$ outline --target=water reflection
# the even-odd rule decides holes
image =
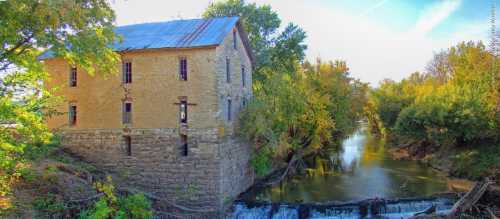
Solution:
[[[249,193],[245,194],[243,198],[249,200],[296,203],[303,202],[350,201],[377,197],[386,198],[425,196],[438,192],[447,191],[446,178],[429,168],[412,161],[400,161],[391,159],[387,154],[385,148],[385,142],[371,136],[367,132],[363,126],[342,142],[340,150],[330,150],[322,156],[317,156],[306,161],[308,168],[303,175],[293,177],[285,180],[279,185],[273,187],[259,188]]]

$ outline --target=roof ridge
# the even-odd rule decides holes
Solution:
[[[203,21],[216,19],[233,18],[239,18],[239,16],[220,16],[218,17],[203,18],[199,18],[177,19],[167,20],[159,21],[155,21],[139,23],[127,24],[113,27],[116,28],[120,28],[125,27],[138,25],[153,24],[160,24],[172,22],[185,21],[194,21],[205,20]]]

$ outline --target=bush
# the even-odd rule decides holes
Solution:
[[[263,151],[259,152],[254,152],[252,155],[251,164],[255,172],[258,176],[263,176],[267,174],[270,171],[271,167],[271,155],[270,151],[266,148],[264,148]]]
[[[487,103],[481,98],[481,94],[474,88],[464,87],[457,89],[451,86],[446,86],[441,88],[434,93],[421,98],[422,99],[402,110],[397,119],[394,131],[399,135],[418,140],[424,140],[436,145],[452,145],[459,146],[493,138],[495,134],[493,127],[490,124],[490,120],[488,113]]]
[[[477,148],[479,149],[467,150],[462,152],[456,155],[452,158],[454,170],[453,171],[455,175],[463,177],[467,177],[471,178],[478,179],[482,177],[491,176],[499,173],[500,167],[500,145],[484,145]]]
[[[101,192],[105,194],[96,202],[92,208],[84,210],[79,214],[79,218],[84,219],[93,219],[114,218],[118,219],[131,218],[138,218],[145,219],[153,217],[153,212],[151,209],[152,207],[150,201],[142,194],[135,194],[123,197],[117,197],[114,193],[114,187],[112,183],[111,177],[107,176],[107,182],[103,183],[96,183],[96,189]]]
[[[152,208],[151,204],[148,199],[143,195],[145,194],[133,194],[135,195],[131,195],[124,198],[119,199],[119,211],[121,212],[125,212],[125,214],[131,218],[151,218],[153,217],[153,213],[150,209]]]
[[[48,195],[42,197],[36,198],[33,204],[33,205],[36,209],[40,211],[48,214],[51,215],[64,212],[65,208],[65,206],[63,202],[57,198],[57,196],[51,193],[46,194]]]

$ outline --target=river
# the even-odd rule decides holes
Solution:
[[[340,147],[333,147],[324,151],[321,155],[309,159],[304,163],[306,167],[304,173],[286,179],[278,185],[266,187],[256,187],[243,194],[240,201],[235,203],[234,208],[233,218],[360,218],[359,206],[349,203],[369,199],[391,200],[408,198],[398,203],[386,203],[386,218],[399,218],[411,215],[415,212],[421,211],[433,205],[437,206],[439,211],[445,211],[450,208],[454,200],[440,198],[425,200],[412,200],[413,197],[426,197],[436,193],[449,191],[446,176],[430,168],[415,161],[399,160],[392,159],[387,150],[388,146],[385,141],[374,137],[367,131],[366,126],[362,124],[360,128],[341,142]],[[331,207],[320,207],[316,204],[305,213],[297,209],[309,203],[340,203],[345,203],[338,205],[327,205]]]

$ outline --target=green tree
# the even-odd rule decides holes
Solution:
[[[298,65],[291,68],[284,66],[278,72],[273,68],[262,68],[265,80],[255,81],[255,97],[243,113],[241,118],[242,134],[255,144],[254,158],[252,163],[258,174],[263,175],[272,167],[283,162],[294,163],[305,155],[318,152],[326,146],[330,145],[334,138],[347,132],[354,127],[355,121],[361,117],[364,103],[358,102],[362,100],[367,87],[356,82],[348,76],[348,69],[346,63],[341,61],[323,63],[319,61],[317,65],[312,65],[307,62],[302,66]],[[356,101],[354,97],[362,97]]]
[[[322,62],[319,58],[314,66],[309,63],[303,65],[307,74],[316,90],[330,99],[328,109],[335,122],[335,129],[334,133],[338,135],[342,135],[355,127],[355,122],[361,119],[366,99],[365,94],[367,90],[367,85],[360,82],[349,76],[349,69],[345,61],[335,60],[337,61]]]
[[[298,60],[300,63],[304,58],[304,52],[306,48],[304,41],[306,37],[305,33],[299,26],[289,23],[280,34],[278,31],[280,27],[281,21],[277,13],[273,11],[269,5],[258,6],[254,3],[249,4],[242,0],[228,0],[226,1],[219,1],[210,5],[205,11],[203,15],[205,17],[239,16],[246,31],[252,48],[256,56],[257,69],[264,67],[273,67],[277,65],[284,65],[290,67],[296,66],[292,63]],[[255,71],[255,79],[262,79],[261,71]]]
[[[241,134],[255,144],[255,151],[252,164],[259,175],[265,175],[270,168],[283,162],[293,163],[303,155],[316,151],[332,139],[332,131],[334,127],[334,122],[327,109],[330,99],[313,89],[309,80],[304,74],[299,72],[287,73],[275,72],[268,68],[265,72],[265,80],[255,82],[255,96],[243,113],[241,119]]]
[[[385,81],[377,88],[370,92],[366,113],[373,130],[386,130],[396,142],[407,141],[417,143],[415,147],[432,147],[433,151],[446,150],[445,154],[457,153],[453,160],[454,172],[462,176],[477,177],[492,174],[500,168],[496,157],[500,156],[500,129],[499,110],[496,105],[498,98],[498,83],[495,79],[500,73],[497,66],[498,60],[481,42],[464,42],[437,54],[428,66],[428,72],[424,74],[414,74],[399,82]]]
[[[398,134],[420,140],[426,140],[439,145],[447,144],[456,145],[461,145],[477,141],[493,138],[498,134],[495,129],[495,105],[492,98],[494,91],[492,87],[490,70],[493,58],[481,43],[474,43],[470,42],[460,44],[451,48],[445,53],[447,61],[453,70],[444,84],[441,76],[431,74],[427,82],[433,86],[420,85],[404,93],[416,93],[417,97],[413,104],[401,112],[396,123],[396,130]],[[402,83],[402,86],[409,86]]]
[[[56,100],[50,96],[50,92],[44,90],[42,81],[49,78],[38,56],[49,48],[52,55],[60,57],[92,74],[98,71],[104,74],[116,72],[116,65],[120,57],[107,46],[118,40],[113,31],[114,14],[106,0],[56,1],[44,0],[40,1],[22,0],[12,0],[10,1],[0,1],[0,40],[2,44],[0,51],[0,181],[1,186],[0,195],[5,195],[11,182],[19,176],[19,171],[24,165],[26,152],[35,151],[49,142],[52,135],[44,124],[43,117],[54,113],[51,109]]]

